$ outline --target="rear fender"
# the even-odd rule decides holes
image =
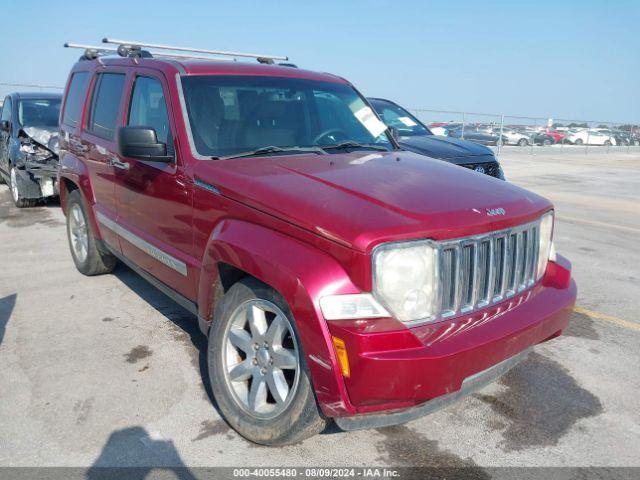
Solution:
[[[85,203],[86,211],[94,234],[97,238],[102,239],[95,215],[94,208],[95,198],[91,184],[88,170],[84,162],[80,161],[76,156],[68,152],[60,157],[58,174],[60,202],[63,213],[66,213],[67,194],[68,182],[75,184],[78,188]]]
[[[224,263],[239,269],[256,278],[278,291],[288,303],[295,319],[318,400],[324,413],[329,416],[338,416],[355,412],[349,401],[332,344],[328,327],[322,316],[319,306],[319,299],[324,295],[338,293],[359,293],[358,289],[352,282],[342,267],[329,255],[309,245],[259,225],[237,220],[223,220],[213,231],[205,251],[199,284],[198,300],[201,328],[206,331],[210,325],[216,294],[220,291],[219,264]]]

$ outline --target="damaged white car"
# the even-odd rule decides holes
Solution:
[[[58,195],[57,179],[59,138],[58,128],[61,94],[33,93],[12,93],[5,98],[0,119],[0,182],[5,181],[10,187],[14,203],[18,207],[33,207],[39,200]]]

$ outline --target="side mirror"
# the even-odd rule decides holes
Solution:
[[[9,132],[10,130],[10,124],[8,120],[4,120],[0,121],[0,130],[2,131]]]
[[[156,133],[154,129],[149,127],[131,126],[127,126],[118,128],[118,151],[120,156],[143,160],[169,163],[174,161],[174,157],[167,154],[167,147],[165,143],[158,142]]]

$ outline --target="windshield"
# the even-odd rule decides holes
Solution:
[[[56,128],[58,124],[61,100],[59,99],[21,99],[18,104],[18,118],[20,126],[27,127]]]
[[[349,149],[356,149],[371,145],[391,150],[393,146],[386,133],[386,127],[377,117],[353,88],[348,85],[293,78],[256,76],[188,76],[182,77],[182,87],[194,145],[199,155],[211,157],[231,156],[269,147],[281,147],[260,153],[287,154],[285,147],[308,148],[347,145]],[[338,149],[330,149],[326,151],[333,153]]]
[[[371,100],[371,104],[387,126],[395,128],[400,136],[411,136],[432,135],[432,132],[415,117],[406,110],[399,106],[386,101],[375,100]]]

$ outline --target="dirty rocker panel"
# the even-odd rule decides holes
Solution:
[[[434,412],[451,404],[489,385],[512,368],[527,358],[531,350],[530,348],[484,370],[466,378],[463,382],[460,390],[437,397],[413,408],[389,413],[358,415],[350,417],[337,417],[333,419],[342,430],[355,430],[377,428],[401,424]]]
[[[185,263],[156,247],[115,222],[98,211],[95,216],[99,222],[141,250],[165,265],[184,276],[187,276],[187,267]]]

